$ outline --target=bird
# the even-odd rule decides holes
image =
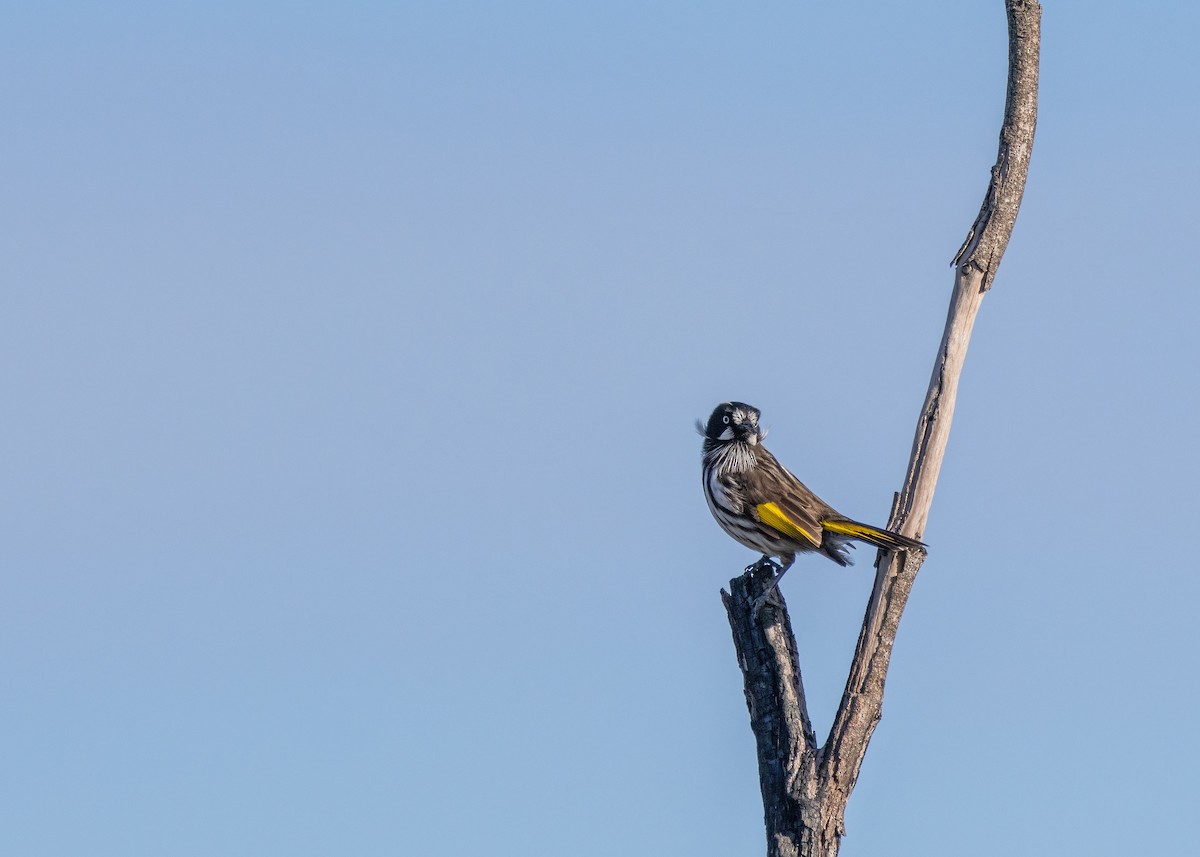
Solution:
[[[760,602],[773,590],[801,552],[819,552],[843,567],[853,564],[849,550],[857,540],[892,551],[925,550],[925,543],[886,529],[868,525],[844,516],[823,501],[790,472],[761,444],[766,432],[759,427],[760,410],[746,403],[731,401],[718,404],[705,425],[697,420],[696,426],[702,437],[703,489],[711,513],[723,530],[739,543],[763,555],[755,565],[767,563],[776,571]]]

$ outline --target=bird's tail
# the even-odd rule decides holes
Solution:
[[[878,547],[892,550],[925,549],[926,545],[922,542],[899,534],[889,530],[875,527],[847,519],[833,519],[821,521],[822,528],[827,531],[865,542]]]

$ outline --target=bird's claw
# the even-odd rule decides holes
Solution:
[[[751,606],[751,615],[753,616],[757,615],[762,608],[768,603],[772,590],[771,590],[754,599]]]

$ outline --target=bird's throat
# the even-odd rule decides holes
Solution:
[[[746,472],[756,466],[757,462],[754,452],[750,444],[740,441],[733,441],[718,446],[707,453],[705,458],[714,464],[718,475],[723,475]]]

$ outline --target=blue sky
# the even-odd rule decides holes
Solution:
[[[761,853],[763,836],[752,740],[718,589],[752,558],[711,522],[700,491],[695,419],[730,397],[761,407],[774,453],[843,513],[882,523],[904,467],[953,278],[949,264],[983,198],[1003,103],[1006,46],[1002,2],[897,4],[511,3],[10,4],[0,15],[5,144],[0,389],[5,404],[0,595],[0,853],[39,855],[562,855]],[[932,547],[899,632],[884,711],[848,812],[845,856],[1186,853],[1196,851],[1196,574],[1189,561],[1198,467],[1196,212],[1200,11],[1191,3],[1045,3],[1040,124],[1024,209],[977,326],[927,540]],[[870,585],[869,551],[852,570],[804,559],[785,580],[817,730],[828,729]]]

